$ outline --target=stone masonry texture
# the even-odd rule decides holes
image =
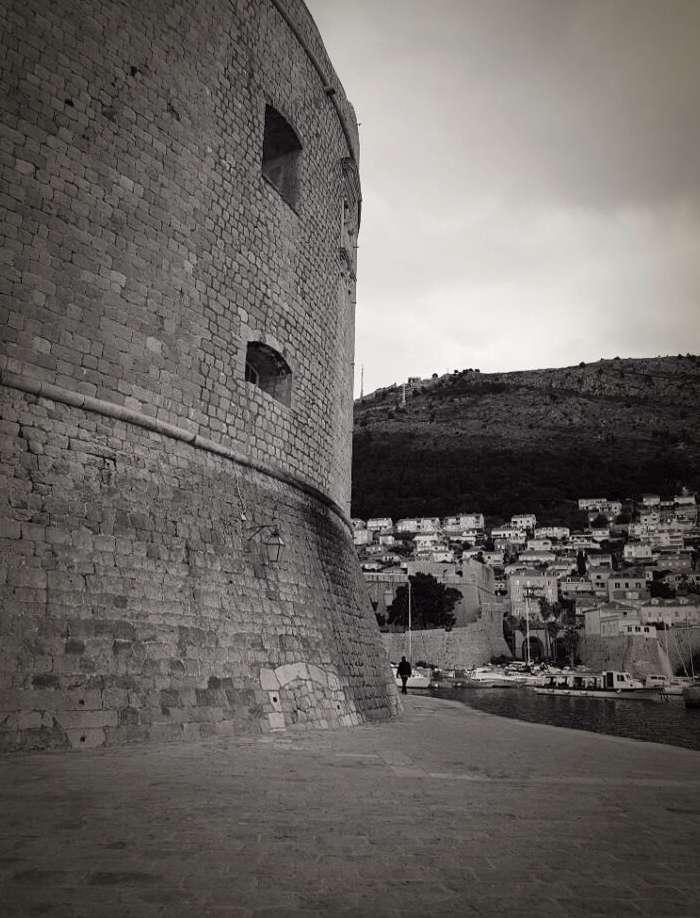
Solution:
[[[487,663],[494,657],[511,656],[511,652],[503,637],[502,614],[484,610],[479,620],[463,627],[450,630],[438,629],[413,631],[411,635],[411,649],[409,653],[408,638],[407,633],[386,633],[382,635],[383,642],[391,661],[398,662],[403,654],[414,661],[423,661],[440,668],[469,668]]]
[[[275,730],[296,725],[349,725],[396,714],[398,699],[349,536],[355,249],[360,204],[356,121],[308,12],[300,0],[94,0],[7,0],[0,8],[0,653],[0,749],[73,748]],[[267,107],[279,113],[299,139],[294,208],[261,173]],[[246,378],[246,352],[251,341],[277,354],[292,374],[289,406]],[[278,564],[267,558],[264,539],[277,529],[284,543]]]

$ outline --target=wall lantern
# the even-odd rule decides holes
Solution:
[[[272,564],[276,564],[280,561],[282,550],[286,544],[282,538],[277,524],[265,524],[254,529],[247,537],[246,542],[249,542],[260,535],[260,543],[266,560]]]

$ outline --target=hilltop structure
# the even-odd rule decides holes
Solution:
[[[0,11],[2,104],[2,274],[1,497],[0,748],[69,748],[275,729],[299,723],[350,725],[395,713],[396,691],[355,555],[349,519],[356,237],[361,213],[356,120],[302,0],[151,2],[101,0],[87,8],[77,0],[8,0]]]

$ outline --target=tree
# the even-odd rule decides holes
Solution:
[[[503,617],[503,633],[504,639],[510,650],[511,654],[515,655],[515,641],[514,634],[519,623],[517,617],[507,612]]]
[[[562,608],[560,619],[563,625],[563,643],[565,652],[569,659],[569,666],[574,667],[577,657],[577,652],[579,641],[579,634],[576,621],[576,600],[573,598],[567,600],[563,600],[561,604]]]
[[[545,631],[547,636],[548,646],[548,650],[550,659],[556,659],[557,655],[556,649],[557,647],[557,639],[562,629],[561,622],[557,619],[549,619],[545,625]]]
[[[607,528],[609,524],[608,517],[601,513],[598,513],[591,521],[590,525],[594,528]]]
[[[676,597],[676,593],[675,589],[662,579],[668,572],[658,572],[654,571],[654,579],[649,583],[651,597],[663,599],[671,599]]]
[[[408,539],[399,542],[395,542],[391,548],[394,553],[402,557],[411,557],[415,549],[415,545],[413,541]]]
[[[569,664],[573,669],[577,656],[577,652],[579,639],[579,635],[578,631],[574,625],[567,625],[564,630],[564,634],[563,636],[565,651],[569,659]]]
[[[429,574],[418,573],[409,577],[411,588],[411,627],[415,630],[441,628],[451,629],[455,622],[455,616],[451,613],[461,596],[459,591],[438,582],[436,578]],[[393,602],[388,611],[388,622],[392,625],[399,625],[408,628],[408,610],[409,594],[407,586],[403,585],[398,588]]]
[[[579,550],[577,556],[576,563],[579,576],[585,576],[587,570],[586,557],[583,550]]]

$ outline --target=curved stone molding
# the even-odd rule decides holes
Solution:
[[[350,520],[340,507],[328,496],[308,482],[286,472],[254,461],[229,447],[193,432],[142,413],[107,401],[101,400],[50,384],[0,371],[0,384],[43,398],[69,405],[132,424],[173,439],[188,443],[198,448],[226,458],[239,465],[250,468],[295,487],[329,507],[342,521],[352,534],[352,526]]]

